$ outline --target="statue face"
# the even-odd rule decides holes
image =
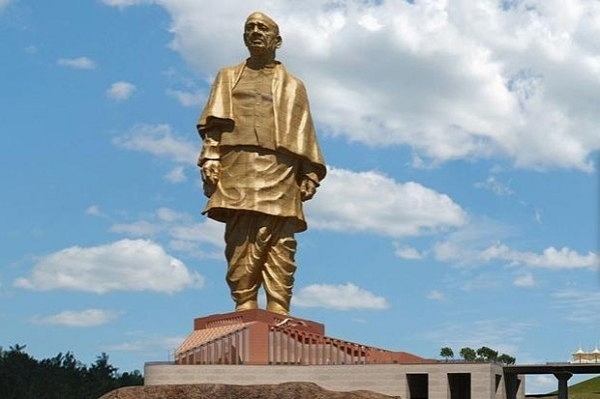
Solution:
[[[259,13],[251,14],[246,21],[244,29],[244,41],[249,50],[252,55],[258,55],[270,53],[274,53],[276,49],[280,47],[282,40],[278,33],[278,29],[274,22],[270,18],[263,14]]]

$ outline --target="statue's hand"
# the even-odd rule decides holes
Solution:
[[[300,188],[301,198],[302,201],[306,201],[312,199],[316,192],[318,184],[312,180],[308,178],[303,178],[301,182]]]
[[[208,198],[214,193],[217,184],[219,180],[221,169],[221,164],[219,160],[211,160],[209,159],[204,162],[201,167],[201,172],[203,183],[203,187],[204,193]]]

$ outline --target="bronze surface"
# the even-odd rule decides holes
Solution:
[[[312,198],[326,173],[326,168],[317,140],[310,112],[307,94],[302,82],[287,71],[275,57],[276,50],[283,44],[276,22],[263,13],[254,12],[245,20],[243,37],[250,54],[248,59],[236,66],[223,68],[219,71],[211,89],[210,95],[197,124],[197,128],[203,142],[198,161],[208,202],[203,212],[209,217],[226,224],[225,251],[228,266],[226,278],[237,310],[257,309],[257,295],[261,286],[266,290],[267,310],[284,315],[289,313],[296,265],[295,261],[296,241],[293,234],[306,230],[307,226],[303,211],[302,203]]]

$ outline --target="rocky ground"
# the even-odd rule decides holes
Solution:
[[[283,384],[263,385],[236,385],[214,384],[180,385],[142,386],[120,388],[104,395],[100,399],[393,399],[400,399],[400,396],[390,396],[368,391],[339,392],[326,390],[313,383],[299,382],[292,382]]]

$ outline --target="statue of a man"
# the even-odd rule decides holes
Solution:
[[[306,93],[303,83],[291,75],[275,57],[276,49],[283,44],[277,24],[265,14],[255,11],[245,21],[243,38],[251,56],[246,61],[236,66],[221,69],[217,75],[207,102],[196,127],[204,143],[198,161],[204,185],[204,193],[209,199],[203,213],[213,219],[226,223],[225,239],[228,268],[226,278],[238,311],[257,308],[257,292],[264,285],[267,299],[267,311],[288,315],[294,282],[296,242],[294,234],[307,229],[301,202],[311,199],[326,173],[326,168],[317,142]]]

